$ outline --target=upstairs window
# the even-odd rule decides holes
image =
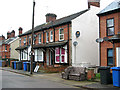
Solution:
[[[113,49],[108,49],[107,52],[107,61],[109,66],[112,65],[113,65]]]
[[[31,36],[29,36],[29,45],[31,45]]]
[[[50,33],[46,32],[46,43],[50,42],[49,41],[49,34]]]
[[[59,29],[59,41],[65,40],[64,39],[64,29]]]
[[[19,44],[21,47],[21,37],[19,40]]]
[[[5,51],[7,51],[7,46],[5,44]]]
[[[53,31],[50,31],[50,42],[53,42]]]
[[[107,36],[111,36],[114,35],[114,19],[113,18],[111,19],[107,19]]]
[[[23,40],[25,46],[26,44],[26,37],[24,37],[24,42]]]
[[[39,34],[39,45],[41,42],[41,34]]]

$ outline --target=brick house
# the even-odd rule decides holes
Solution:
[[[1,57],[0,58],[3,59],[9,59],[14,58],[15,59],[19,59],[19,53],[17,52],[16,51],[14,48],[17,48],[19,44],[20,43],[15,41],[17,41],[19,37],[15,36],[15,32],[13,29],[12,32],[9,32],[8,30],[7,34],[7,38],[6,40],[4,36],[0,36],[0,55]],[[15,55],[15,57],[12,56]],[[14,47],[13,45],[14,43]]]
[[[73,43],[75,39],[76,36],[74,36],[77,28],[75,28],[75,24],[76,22],[79,27],[81,26],[82,28],[83,23],[84,20],[86,20],[86,17],[90,15],[91,16],[93,12],[89,13],[91,10],[94,11],[96,7],[97,9],[99,6],[99,0],[89,0],[88,6],[89,8],[85,10],[79,12],[59,19],[56,19],[57,15],[50,13],[46,14],[46,23],[39,25],[34,28],[34,46],[33,46],[35,54],[34,56],[34,60],[35,62],[39,62],[40,65],[46,67],[56,67],[67,66],[72,65],[73,61],[72,60],[74,55],[72,51],[74,50],[73,47]],[[31,49],[31,36],[32,30],[30,30],[26,32],[20,35],[19,34],[20,40],[20,46],[16,48],[17,52],[18,50],[20,54],[20,60],[26,61],[27,59],[28,61],[30,60],[30,56],[29,56]],[[99,47],[98,46],[96,43],[92,43],[96,46],[95,48],[93,44],[93,48],[94,47],[93,51]],[[84,16],[87,16],[83,18],[85,19],[79,18],[80,17],[86,13],[88,12],[88,14]],[[93,21],[97,22],[96,21],[97,18],[95,18],[95,21],[93,16]],[[98,53],[97,49],[95,52],[96,54]],[[98,38],[97,37],[97,35],[96,35],[94,39]],[[90,27],[90,20],[88,24]],[[93,31],[96,31],[96,29],[95,27]],[[97,34],[97,32],[93,33],[91,34]],[[89,17],[88,19],[89,20],[92,17]],[[84,31],[87,33],[88,33],[88,31]],[[94,10],[91,9],[94,8]],[[97,14],[95,13],[94,13],[95,15]],[[99,57],[97,56],[96,56],[97,58]],[[91,40],[94,41],[96,40]],[[98,59],[93,59],[96,60]],[[79,19],[83,19],[81,20]],[[78,22],[80,21],[80,23]],[[82,24],[80,24],[81,22]],[[84,27],[86,27],[85,25]],[[96,2],[93,2],[94,1]],[[91,5],[93,6],[90,6]],[[87,55],[87,52],[86,53]]]
[[[109,5],[97,14],[99,17],[99,37],[98,41],[100,45],[100,65],[103,66],[120,66],[120,24],[119,26],[120,20],[120,0],[116,0],[114,1]]]

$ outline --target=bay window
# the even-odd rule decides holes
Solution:
[[[60,48],[58,46],[55,50],[55,62],[58,63],[67,63],[67,57],[66,59],[67,55],[67,54],[64,48]]]

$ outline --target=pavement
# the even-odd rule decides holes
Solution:
[[[33,73],[31,76],[30,72],[22,70],[17,70],[13,69],[10,67],[3,67],[1,68],[0,69],[2,69],[3,70],[12,72],[25,75],[36,78],[40,78],[47,79],[47,80],[56,82],[64,84],[69,85],[76,87],[85,89],[98,90],[106,89],[115,90],[120,90],[120,87],[114,87],[113,84],[104,85],[99,82],[101,81],[86,81],[88,80],[84,81],[81,81],[67,80],[61,78],[61,74],[59,73],[43,73],[37,72],[39,73]]]

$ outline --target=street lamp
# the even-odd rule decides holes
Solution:
[[[33,9],[32,22],[32,38],[31,51],[31,63],[30,74],[32,74],[33,70],[33,58],[34,60],[33,55],[34,55],[33,44],[34,32],[34,18],[35,6],[35,0],[33,0]]]

